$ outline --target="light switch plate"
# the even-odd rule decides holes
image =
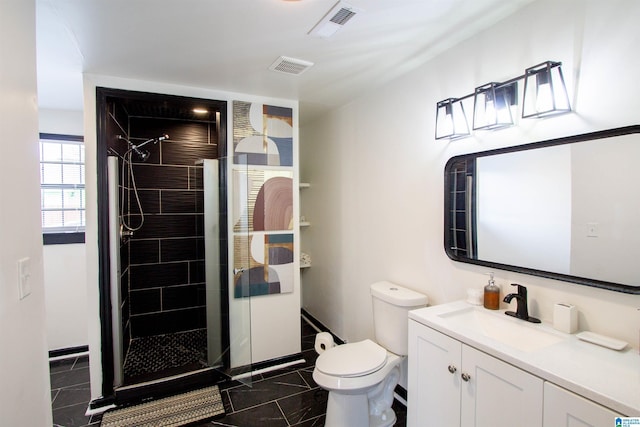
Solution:
[[[31,294],[31,273],[30,258],[23,258],[18,261],[18,282],[20,299],[22,300]]]

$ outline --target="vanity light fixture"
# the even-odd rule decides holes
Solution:
[[[469,128],[463,104],[460,99],[450,98],[437,103],[436,132],[436,139],[448,138],[452,139],[464,137],[469,135]]]
[[[193,108],[192,112],[196,114],[207,114],[209,111],[207,109],[201,108]]]
[[[513,118],[511,112],[511,106],[516,104],[517,82],[507,84],[491,83],[475,88],[474,99],[474,107],[473,130],[486,129],[495,129],[513,125]]]
[[[536,117],[542,117],[569,112],[571,109],[561,68],[561,63],[548,61],[525,70],[525,76],[522,118]]]
[[[470,135],[462,101],[474,97],[473,112],[473,130],[500,129],[514,124],[512,109],[518,105],[518,80],[525,80],[523,96],[522,118],[541,117],[570,112],[571,108],[561,68],[561,62],[547,61],[526,69],[525,74],[500,83],[492,82],[476,88],[473,93],[457,98],[449,98],[437,103],[436,124],[436,139],[456,139]]]

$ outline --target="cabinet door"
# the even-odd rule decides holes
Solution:
[[[461,343],[447,336],[409,319],[408,384],[408,406],[407,427],[442,426],[460,426],[460,377]]]
[[[615,417],[624,415],[617,414],[609,409],[586,399],[569,391],[548,382],[544,383],[544,427],[607,427],[615,425]]]
[[[467,346],[462,345],[462,357],[463,365],[461,375],[467,374],[468,380],[462,382],[461,399],[461,426],[489,427],[511,427],[515,426],[524,427],[542,427],[543,393],[543,380],[486,354]]]

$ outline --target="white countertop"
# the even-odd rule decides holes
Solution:
[[[450,303],[409,311],[409,318],[506,362],[609,408],[626,416],[640,416],[640,355],[637,350],[629,347],[621,351],[617,351],[579,340],[575,335],[567,334],[557,331],[547,324],[533,324],[504,315],[504,310],[494,311],[485,309],[481,306],[476,308],[492,315],[501,316],[507,321],[522,325],[523,334],[530,328],[537,328],[561,338],[556,342],[543,348],[524,351],[479,333],[472,327],[466,327],[441,315],[473,306],[465,301],[458,301]]]

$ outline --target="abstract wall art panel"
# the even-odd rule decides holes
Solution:
[[[278,166],[293,166],[293,112],[291,108],[272,106],[262,104],[239,101],[233,101],[233,136],[234,160],[236,164],[240,163],[238,155],[246,155],[246,161],[251,165]]]
[[[293,173],[289,171],[259,170],[234,170],[233,177],[235,190],[233,196],[234,232],[253,231],[285,231],[293,229]]]
[[[235,241],[234,268],[245,269],[234,276],[234,298],[242,298],[254,296],[287,293],[293,292],[293,267],[294,251],[293,234],[276,234],[254,233],[247,237],[236,236]]]

